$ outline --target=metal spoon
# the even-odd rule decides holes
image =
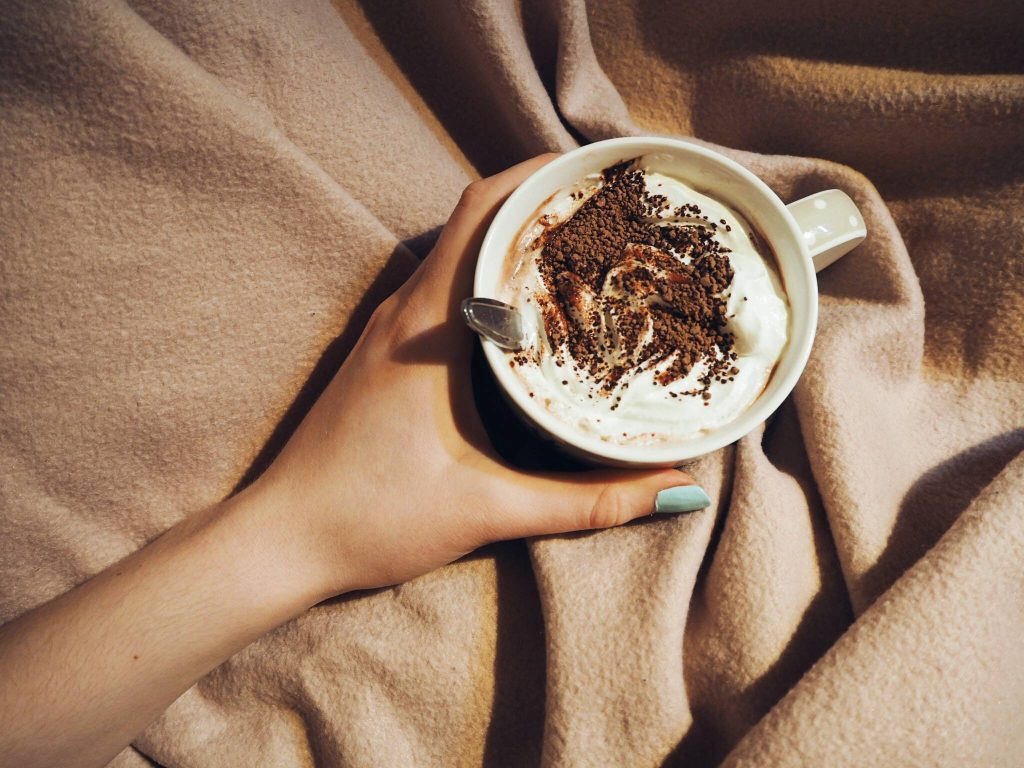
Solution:
[[[493,299],[473,297],[463,300],[461,307],[466,324],[473,330],[503,349],[514,351],[522,349],[525,343],[522,316],[515,307]]]

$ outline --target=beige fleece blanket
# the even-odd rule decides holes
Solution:
[[[696,464],[692,472],[717,502],[708,511],[597,533],[499,545],[396,589],[326,603],[247,648],[188,691],[114,763],[123,766],[533,766],[1020,766],[1024,760],[1024,193],[1024,12],[1018,3],[725,1],[721,3],[421,0],[329,4],[326,0],[109,0],[0,3],[0,620],[7,620],[68,589],[233,490],[279,447],[344,357],[373,306],[414,270],[467,182],[531,155],[617,135],[660,133],[710,142],[763,176],[785,201],[834,185],[859,203],[871,235],[861,247],[821,275],[820,332],[801,384],[768,426]]]

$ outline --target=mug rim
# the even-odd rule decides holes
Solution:
[[[506,352],[484,338],[480,339],[488,364],[504,393],[527,420],[543,433],[568,447],[572,452],[598,464],[636,467],[677,466],[736,442],[766,420],[791,393],[806,365],[816,331],[818,312],[817,280],[807,244],[792,214],[778,196],[763,180],[735,161],[718,152],[684,140],[654,136],[613,138],[584,145],[568,152],[540,168],[519,185],[500,207],[488,228],[477,256],[474,279],[474,296],[496,298],[498,286],[492,268],[484,268],[488,261],[485,256],[494,250],[498,225],[514,213],[523,198],[561,168],[587,155],[621,147],[624,153],[644,154],[662,150],[702,157],[728,169],[757,191],[759,199],[777,210],[800,257],[797,268],[803,271],[808,293],[803,298],[806,302],[807,321],[799,328],[791,327],[787,344],[795,346],[788,356],[788,367],[782,370],[783,358],[779,360],[770,377],[779,380],[767,398],[763,391],[737,419],[683,441],[634,445],[602,440],[598,435],[590,435],[560,419],[527,394],[527,387],[508,365]],[[775,241],[763,232],[759,232],[770,243],[777,262],[782,259]],[[794,302],[790,287],[783,280],[790,305]],[[517,232],[526,223],[526,218],[513,222]],[[494,263],[503,265],[508,254],[502,254]],[[729,204],[730,200],[723,195],[722,201]]]

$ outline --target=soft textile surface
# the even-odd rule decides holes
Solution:
[[[503,544],[398,588],[326,603],[247,648],[186,693],[115,762],[175,766],[724,765],[1019,765],[1024,753],[1024,364],[1024,119],[1024,14],[1019,3],[833,2],[612,3],[390,2],[27,2],[3,2],[0,23],[0,620],[7,620],[79,583],[258,472],[338,366],[373,306],[415,268],[467,182],[531,155],[617,135],[660,133],[710,142],[762,175],[785,201],[835,185],[859,203],[871,234],[863,246],[821,275],[821,325],[809,366],[793,395],[767,427],[691,467],[717,503],[707,511],[594,534]]]

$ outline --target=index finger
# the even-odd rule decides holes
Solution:
[[[549,153],[525,161],[495,175],[473,182],[466,188],[433,249],[417,272],[416,293],[424,298],[424,306],[439,313],[438,320],[448,315],[452,300],[460,300],[471,295],[474,267],[484,235],[499,207],[522,182],[537,170],[560,155]]]

